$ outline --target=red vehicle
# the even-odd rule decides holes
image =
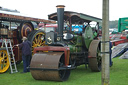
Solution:
[[[55,31],[56,33],[57,29],[57,26],[58,28],[57,24],[48,24],[40,23],[39,25],[39,29],[40,29],[46,32]]]

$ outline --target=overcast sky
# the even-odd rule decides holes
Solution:
[[[48,15],[57,11],[56,6],[57,5],[65,5],[65,11],[72,11],[82,13],[93,16],[100,18],[102,18],[102,0],[0,0],[0,6],[5,8],[14,9],[15,9],[21,12],[21,13],[29,15],[33,17],[45,19],[48,19],[47,15]],[[110,10],[109,14],[110,20],[118,20],[120,18],[124,17],[128,17],[128,0],[109,0],[110,4],[109,3],[110,7],[109,5]]]

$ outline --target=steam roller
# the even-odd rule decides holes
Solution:
[[[36,67],[36,69],[31,70],[31,73],[34,79],[38,80],[42,79],[43,80],[50,80],[59,81],[63,81],[67,80],[70,74],[70,70],[63,68],[61,67],[65,66],[62,64],[64,64],[63,59],[64,53],[62,52],[48,52],[44,53],[38,53],[34,54],[34,55],[31,62],[31,67],[34,67],[32,68]]]
[[[101,71],[101,60],[100,47],[100,40],[98,40],[98,30],[99,24],[102,20],[98,18],[94,17],[88,15],[75,12],[65,11],[64,12],[64,7],[66,7],[62,5],[58,5],[57,8],[57,13],[55,13],[48,15],[48,18],[52,20],[56,20],[58,24],[58,28],[56,32],[54,31],[47,32],[45,35],[45,46],[34,47],[33,54],[30,66],[30,71],[33,78],[37,80],[44,80],[61,81],[65,81],[69,79],[70,73],[71,70],[77,68],[77,66],[84,65],[86,66],[84,67],[89,67],[92,71],[99,72]],[[90,26],[90,22],[91,22],[94,21],[97,23],[95,28]],[[64,29],[64,23],[68,23],[67,24]],[[76,29],[75,30],[75,26],[80,27]],[[82,31],[78,30],[81,29]]]
[[[61,47],[57,47],[46,46],[42,47],[39,47],[34,49],[34,54],[31,61],[30,67],[31,71],[30,69],[32,75],[34,79],[39,80],[49,80],[60,81],[64,81],[68,79],[70,74],[70,69],[71,69],[69,65],[67,64],[69,64],[69,60],[68,59],[70,58],[68,58],[70,53],[69,52],[69,48]],[[40,52],[43,51],[47,51],[45,50],[53,51],[51,52]],[[59,51],[61,52],[58,52]]]

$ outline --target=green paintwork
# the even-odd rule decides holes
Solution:
[[[128,29],[128,17],[124,17],[126,18],[119,18],[118,23],[118,32],[121,32],[126,29],[127,31]]]
[[[68,47],[70,48],[70,52],[81,52],[82,51],[82,47],[81,49],[82,45],[83,47],[82,36],[78,36],[74,35],[75,36],[73,40],[74,41],[69,41],[71,42],[75,42],[73,44],[69,44]]]
[[[84,33],[82,34],[84,35],[78,35],[74,34],[74,39],[71,41],[69,41],[73,43],[71,44],[69,44],[68,47],[70,47],[70,51],[73,52],[81,52],[82,48],[83,45],[84,47],[84,44],[87,48],[88,49],[92,40],[93,40],[96,35],[97,37],[97,33],[95,31],[94,33],[92,29],[94,29],[88,25],[86,28]],[[84,38],[84,43],[83,41]]]
[[[69,49],[70,47],[70,52],[72,53],[77,52],[81,52],[82,50],[82,48],[81,47],[77,47],[74,45],[68,45]]]
[[[85,32],[83,34],[84,39],[86,47],[89,48],[91,42],[94,38],[94,37],[98,35],[95,33],[93,33],[92,29],[89,25],[87,28],[86,26]],[[95,34],[95,35],[94,36],[94,34]]]

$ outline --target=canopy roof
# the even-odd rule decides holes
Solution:
[[[102,19],[88,15],[80,13],[69,11],[64,11],[64,19],[65,21],[69,19],[70,17],[71,19],[71,23],[74,24],[77,22],[81,23],[81,24],[85,22],[89,23],[89,22],[93,21],[101,23],[102,21]],[[48,15],[48,18],[52,20],[56,20],[57,22],[57,13],[53,13],[53,14]]]

